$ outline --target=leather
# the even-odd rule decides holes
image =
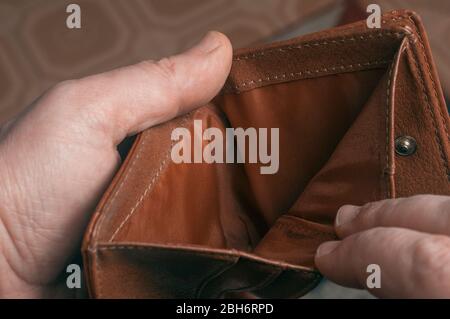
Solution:
[[[99,204],[87,230],[83,245],[84,264],[90,295],[95,298],[195,298],[242,297],[284,298],[299,297],[313,288],[321,278],[314,265],[314,252],[322,242],[334,239],[333,222],[338,208],[344,204],[361,205],[368,202],[425,193],[450,195],[449,172],[449,119],[425,32],[418,16],[408,10],[384,14],[382,29],[368,29],[363,21],[286,41],[236,52],[229,78],[221,93],[208,105],[138,135],[125,161]],[[194,120],[201,120],[209,127],[217,127],[224,131],[228,127],[279,128],[279,171],[272,175],[259,174],[262,163],[232,164],[176,164],[170,158],[173,128],[184,127],[192,132]],[[395,154],[394,139],[403,135],[415,137],[418,146],[415,154],[405,157]]]

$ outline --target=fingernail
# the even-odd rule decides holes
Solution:
[[[195,47],[205,53],[209,53],[214,50],[221,46],[221,42],[217,33],[217,32],[213,31],[209,31],[203,38]]]
[[[318,249],[317,248],[316,257],[318,258],[329,254],[332,252],[339,246],[340,242],[341,241],[329,241],[331,242],[326,242],[320,245]]]
[[[341,226],[350,222],[359,214],[360,208],[359,206],[348,205],[344,205],[338,210],[335,221],[335,225],[336,227]]]

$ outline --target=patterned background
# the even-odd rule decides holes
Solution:
[[[235,47],[241,47],[265,40],[334,5],[335,1],[327,0],[163,0],[0,0],[0,124],[19,111],[54,84],[64,79],[77,78],[85,75],[99,72],[151,58],[155,59],[183,50],[191,45],[210,29],[220,30],[230,37]],[[69,3],[78,3],[81,8],[82,29],[67,29],[65,22],[68,15],[65,9]]]
[[[226,33],[231,39],[235,47],[242,47],[261,42],[268,42],[318,30],[345,22],[357,20],[365,16],[365,7],[370,0],[135,0],[0,0],[0,125],[29,104],[51,86],[60,81],[83,76],[138,62],[145,59],[156,59],[182,50],[193,44],[207,31],[213,29]],[[423,17],[428,30],[444,87],[450,93],[450,52],[447,48],[450,38],[450,1],[408,0],[377,0],[385,11],[395,8],[411,8],[417,10]],[[65,22],[67,15],[65,8],[70,3],[80,4],[82,11],[82,29],[66,29]]]
[[[197,41],[207,31],[212,29],[222,31],[230,37],[235,47],[244,47],[252,44],[288,38],[364,18],[367,3],[379,3],[384,11],[403,8],[415,9],[422,16],[429,35],[433,51],[445,91],[450,94],[450,52],[448,48],[450,37],[450,1],[445,0],[232,0],[18,0],[0,0],[0,125],[24,108],[55,83],[67,79],[76,78],[148,59],[155,59],[181,51]],[[340,287],[325,280],[319,287],[305,297],[312,298],[332,297],[336,298],[369,297],[369,293]],[[68,30],[65,25],[67,14],[64,9],[70,3],[80,4],[82,11],[82,30]]]

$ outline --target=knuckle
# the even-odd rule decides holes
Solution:
[[[163,58],[157,62],[158,67],[169,76],[172,77],[175,73],[175,63],[172,57],[166,57],[164,58]]]
[[[377,202],[373,202],[367,203],[361,207],[361,213],[365,214],[369,214],[373,212],[378,210],[379,208],[385,204],[385,201],[375,201]]]
[[[160,103],[166,107],[163,112],[167,113],[168,110],[172,110],[173,115],[177,113],[182,102],[182,98],[180,94],[181,90],[178,79],[177,72],[177,66],[174,57],[166,57],[156,62],[152,61],[144,61],[136,65],[137,68],[141,69],[155,86],[157,86],[160,93],[159,95],[164,99],[164,103]]]
[[[380,201],[368,203],[362,206],[359,216],[358,216],[361,223],[368,226],[378,225],[382,226],[386,215],[388,212],[391,201],[387,200]]]
[[[176,77],[176,63],[172,57],[166,57],[156,62],[150,61],[144,61],[136,65],[141,68],[143,71],[152,76],[156,76],[158,78],[162,81],[169,83],[173,82]]]

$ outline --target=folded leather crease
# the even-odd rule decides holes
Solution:
[[[231,73],[223,90],[209,105],[140,134],[113,182],[101,201],[86,233],[83,250],[90,292],[93,297],[207,298],[226,297],[298,297],[314,287],[321,277],[314,268],[314,253],[322,242],[334,239],[333,223],[337,209],[344,204],[358,205],[387,198],[425,193],[450,194],[448,117],[425,35],[419,19],[414,13],[403,11],[385,15],[382,30],[367,29],[362,22],[259,48],[241,50],[236,53]],[[170,159],[172,130],[181,126],[193,132],[194,120],[201,120],[205,127],[214,127],[223,132],[228,128],[279,128],[279,171],[272,175],[260,175],[261,163],[220,164],[188,163],[176,164]],[[417,152],[408,158],[395,155],[394,139],[403,135],[414,136],[418,144]]]

